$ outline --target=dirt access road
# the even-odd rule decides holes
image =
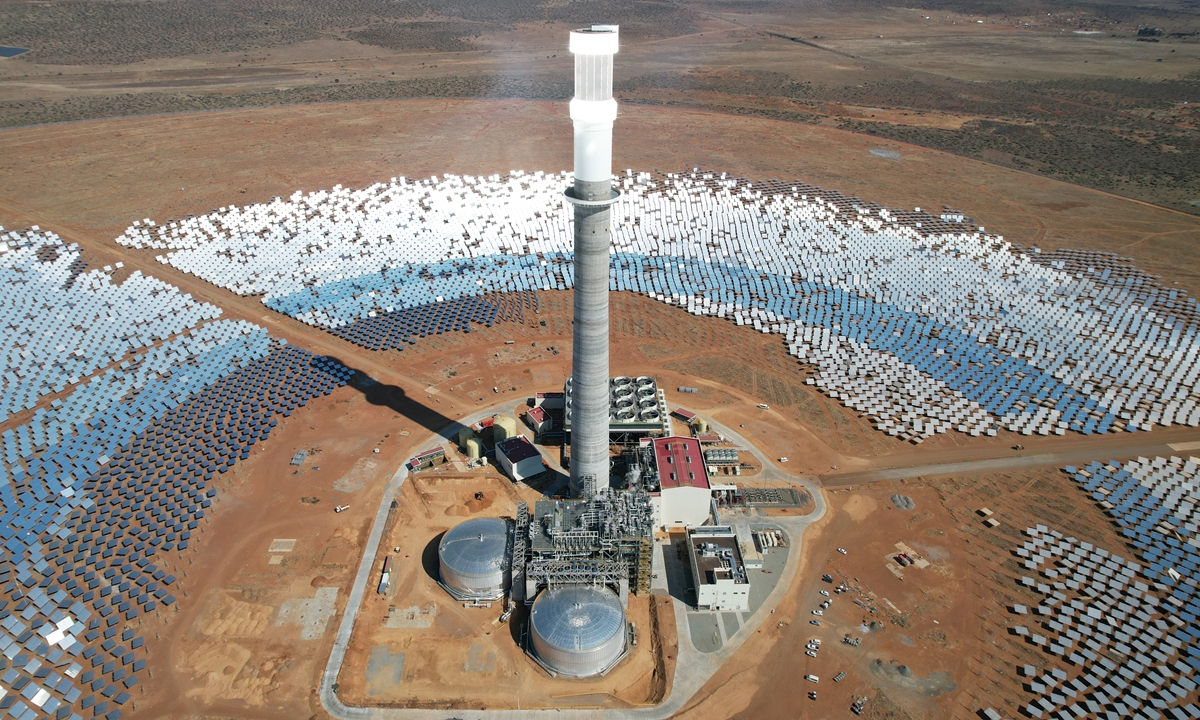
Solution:
[[[940,462],[932,463],[933,454],[922,458],[923,463],[905,466],[896,464],[897,456],[874,459],[875,469],[822,475],[821,480],[824,487],[842,487],[874,482],[918,478],[924,476],[957,475],[1001,472],[1011,470],[1085,463],[1097,460],[1126,459],[1141,456],[1163,456],[1200,450],[1200,430],[1182,427],[1154,433],[1154,443],[1143,433],[1124,434],[1115,437],[1105,436],[1090,438],[1088,442],[1075,442],[1039,445],[1038,452],[1014,451],[1006,455],[995,455],[993,451],[952,452],[940,453]],[[954,460],[959,455],[975,455],[977,459]]]

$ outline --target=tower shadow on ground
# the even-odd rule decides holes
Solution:
[[[328,355],[325,359],[339,363],[354,372],[348,386],[360,392],[369,404],[389,408],[401,416],[415,422],[431,432],[441,432],[455,421],[439,412],[434,408],[408,396],[402,388],[381,382],[337,356]]]

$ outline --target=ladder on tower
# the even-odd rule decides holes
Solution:
[[[530,518],[527,501],[521,500],[517,503],[511,563],[510,599],[514,602],[531,600],[525,598],[525,577],[527,541],[530,522]]]

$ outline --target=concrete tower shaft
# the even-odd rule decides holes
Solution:
[[[574,185],[564,193],[574,207],[574,325],[573,330],[570,487],[576,497],[609,488],[609,269],[611,237],[611,205],[619,195],[611,188],[612,128],[618,106],[612,96],[613,56],[618,50],[618,26],[596,25],[570,33],[570,50],[575,56],[575,96],[569,104],[574,128]]]

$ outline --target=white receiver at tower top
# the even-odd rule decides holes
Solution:
[[[575,95],[570,104],[570,114],[575,128],[574,169],[576,179],[591,182],[608,180],[611,176],[611,146],[612,126],[617,114],[617,105],[612,95],[613,56],[618,50],[619,27],[615,25],[594,25],[570,32],[569,49],[575,56]]]

